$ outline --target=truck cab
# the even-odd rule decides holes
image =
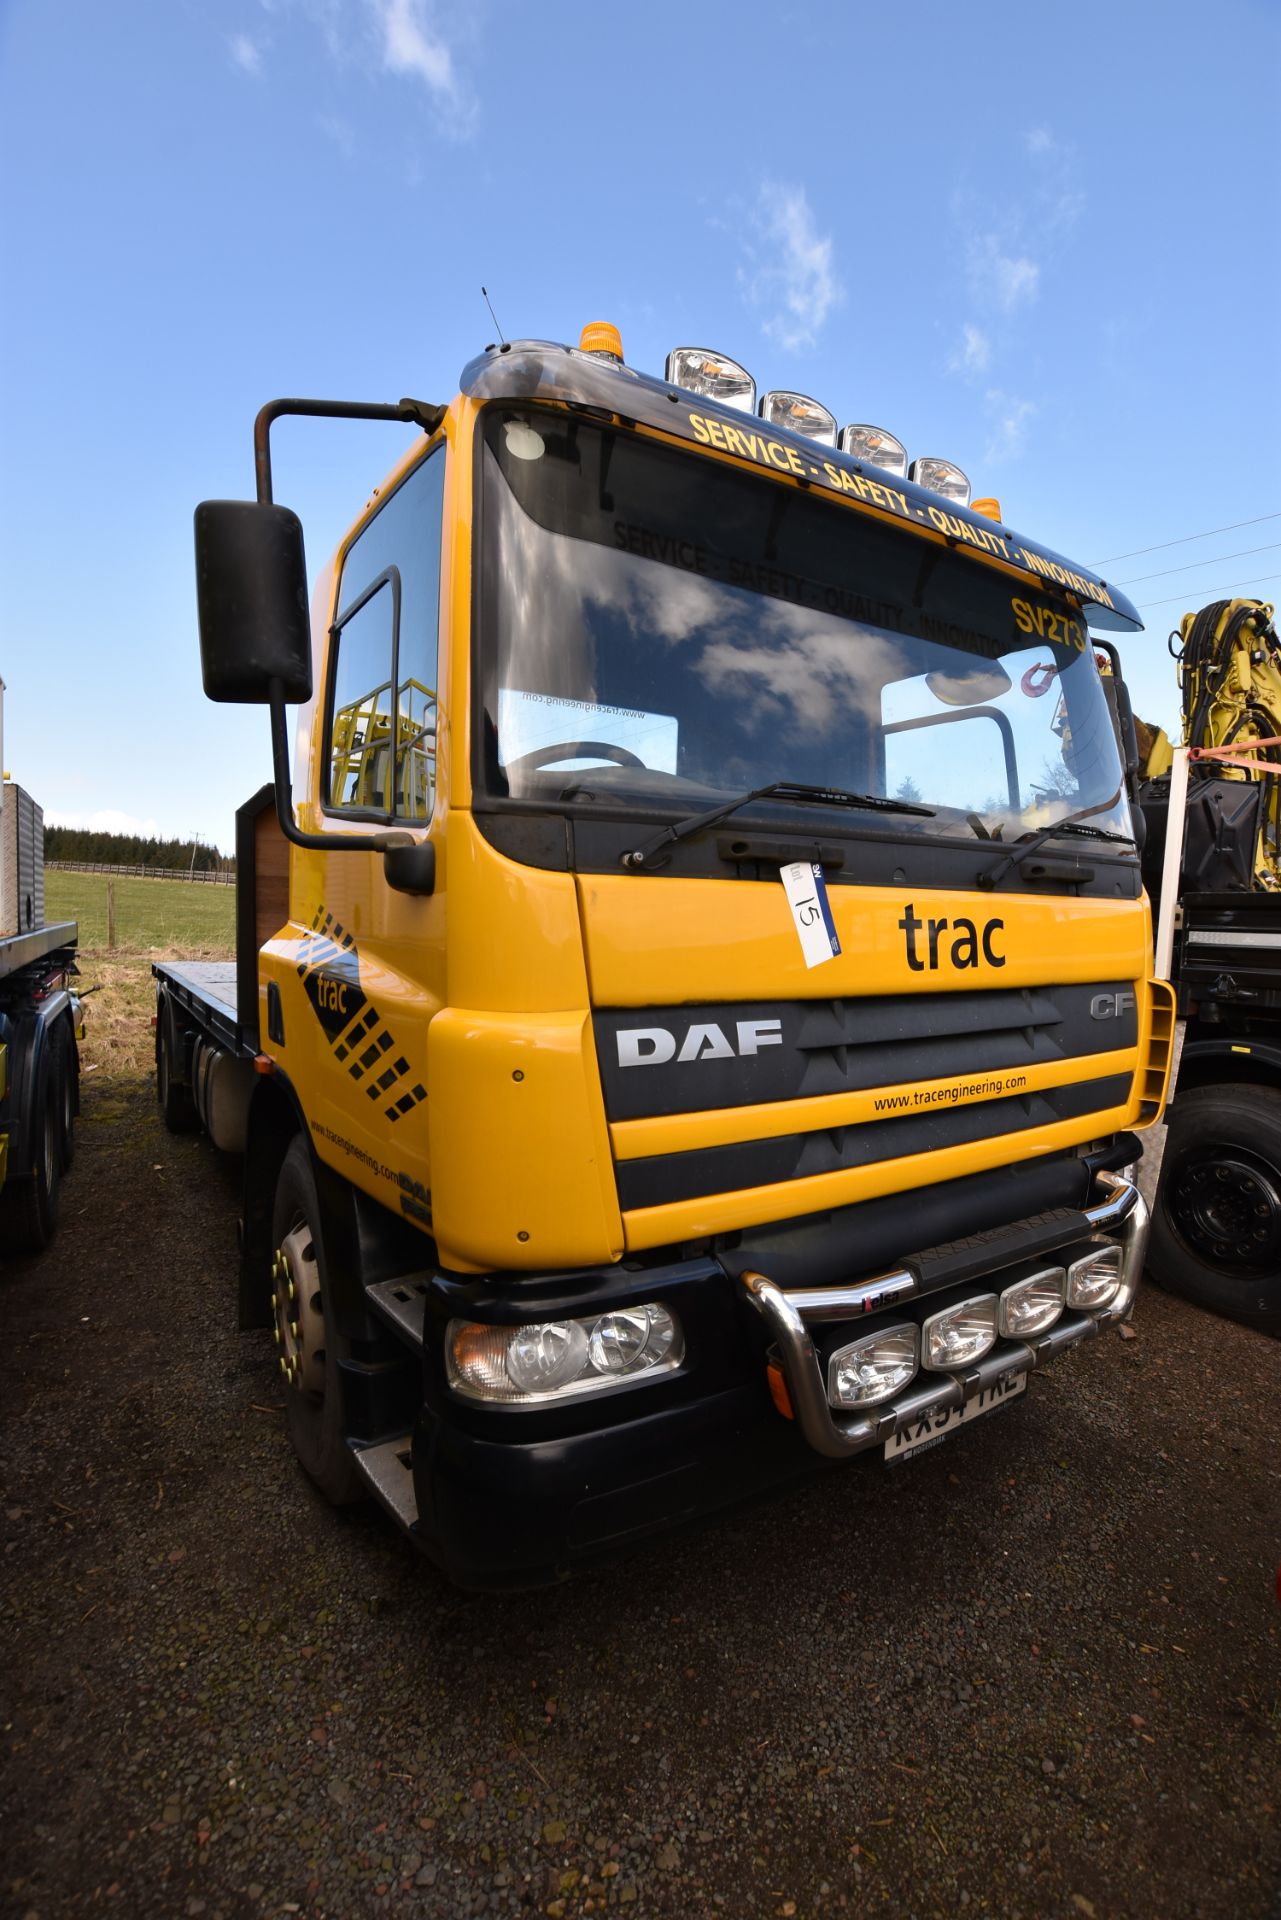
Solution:
[[[277,778],[242,828],[237,976],[219,1038],[194,986],[158,969],[169,1085],[191,1075],[197,1049],[220,1063],[245,1161],[244,1321],[273,1323],[299,1456],[332,1499],[369,1487],[452,1575],[474,1586],[545,1580],[653,1532],[853,1457],[897,1461],[1023,1390],[1035,1368],[1129,1312],[1142,1264],[1147,1214],[1128,1172],[1164,1098],[1173,1025],[1170,990],[1155,980],[1116,694],[1100,679],[1092,630],[1139,625],[1118,591],[982,512],[793,425],[804,413],[640,373],[587,343],[504,342],[471,362],[448,406],[275,402],[258,421],[259,500],[198,509],[197,554],[206,691],[271,706]],[[270,495],[270,423],[291,411],[412,419],[424,434],[377,491],[317,583],[306,633],[301,530]],[[273,860],[288,882],[265,921],[261,880]],[[284,735],[287,702],[299,703],[292,770]]]

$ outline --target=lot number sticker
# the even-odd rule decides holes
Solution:
[[[841,949],[831,913],[823,870],[819,863],[794,862],[781,867],[780,875],[807,968],[812,968],[840,955]]]

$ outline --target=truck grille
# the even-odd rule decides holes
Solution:
[[[875,1088],[903,1090],[882,1117],[856,1124],[617,1162],[619,1199],[627,1210],[875,1164],[1079,1118],[1126,1103],[1133,1083],[1130,1071],[1077,1078],[1067,1085],[918,1112],[911,1110],[911,1090],[923,1082],[1081,1060],[1137,1046],[1137,1018],[1130,981],[810,1002],[750,1003],[601,1011],[594,1022],[607,1116],[613,1122],[772,1103]]]

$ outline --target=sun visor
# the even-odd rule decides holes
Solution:
[[[1136,609],[1117,589],[1108,587],[1110,604],[1083,596],[1082,606],[1089,627],[1102,631],[1133,633],[1143,631],[1144,625]]]
[[[663,434],[752,463],[776,477],[796,477],[817,494],[841,497],[926,535],[942,535],[953,550],[973,549],[975,558],[1003,562],[1027,579],[1025,591],[1064,592],[1083,609],[1089,625],[1102,631],[1141,632],[1143,623],[1127,598],[1096,575],[962,503],[876,465],[868,452],[852,440],[838,448],[780,421],[751,417],[729,405],[677,387],[601,356],[538,340],[519,340],[486,349],[462,370],[460,391],[475,402],[549,401],[660,430]],[[804,396],[788,394],[781,398],[814,407]],[[823,431],[835,435],[830,415]]]

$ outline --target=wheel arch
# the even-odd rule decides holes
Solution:
[[[238,1323],[241,1330],[273,1325],[270,1284],[273,1210],[280,1170],[293,1139],[301,1134],[306,1139],[305,1119],[293,1088],[287,1077],[279,1071],[262,1077],[251,1098],[244,1149]]]
[[[1171,1105],[1176,1102],[1179,1093],[1216,1084],[1239,1086],[1248,1083],[1281,1090],[1281,1043],[1252,1038],[1245,1040],[1225,1037],[1185,1041]]]
[[[239,1315],[241,1329],[271,1326],[270,1279],[273,1244],[272,1224],[276,1186],[286,1154],[297,1136],[305,1140],[321,1209],[334,1307],[349,1338],[380,1343],[383,1331],[371,1317],[364,1290],[367,1284],[421,1270],[435,1262],[435,1246],[423,1233],[369,1197],[317,1157],[304,1111],[289,1077],[279,1069],[262,1077],[251,1102],[245,1144]]]

